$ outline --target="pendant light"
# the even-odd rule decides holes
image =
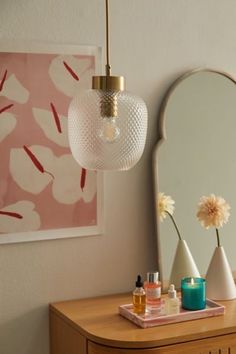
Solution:
[[[72,154],[81,167],[93,170],[127,170],[133,167],[139,160],[143,152],[146,140],[147,126],[147,109],[144,101],[140,98],[124,90],[124,77],[120,76],[111,76],[111,69],[109,61],[109,21],[108,0],[105,0],[106,14],[106,76],[94,76],[92,79],[92,89],[87,90],[82,93],[73,99],[69,107],[68,124],[69,141]]]

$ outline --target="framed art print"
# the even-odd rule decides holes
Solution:
[[[91,88],[91,78],[100,67],[100,48],[88,46],[28,45],[1,45],[0,55],[0,243],[18,242],[57,238],[73,237],[97,234],[101,233],[102,221],[102,175],[96,171],[89,171],[81,168],[71,155],[68,138],[67,117],[68,107],[73,97],[81,90]]]

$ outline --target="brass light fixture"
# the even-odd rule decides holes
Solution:
[[[144,101],[140,98],[124,90],[125,86],[124,77],[120,76],[111,76],[111,68],[109,58],[109,15],[108,0],[105,0],[106,14],[106,64],[105,68],[106,72],[106,76],[94,76],[92,79],[92,89],[87,90],[73,99],[69,107],[68,123],[70,148],[75,159],[81,166],[87,169],[98,170],[127,170],[133,167],[139,160],[143,152],[146,140],[147,126],[147,109]]]

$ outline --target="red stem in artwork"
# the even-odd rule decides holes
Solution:
[[[21,214],[13,212],[1,211],[0,210],[0,215],[4,215],[20,219],[24,218],[23,217]]]
[[[79,77],[78,76],[72,69],[64,60],[63,63],[65,67],[71,75],[75,80],[79,81]]]
[[[42,173],[46,173],[49,174],[54,180],[54,177],[50,172],[46,171],[42,165],[36,157],[27,146],[24,145],[23,147],[25,151],[30,158],[33,163],[38,170]]]
[[[53,103],[51,102],[50,104],[54,118],[57,128],[57,129],[59,133],[63,133],[62,132],[60,121],[60,118]]]
[[[9,109],[13,106],[14,106],[14,104],[10,104],[0,109],[0,114]]]
[[[87,170],[84,168],[82,168],[81,173],[80,186],[83,192],[84,186],[85,188],[86,176]]]
[[[0,83],[0,93],[2,91],[3,87],[4,84],[7,76],[7,70],[5,70],[3,77]]]

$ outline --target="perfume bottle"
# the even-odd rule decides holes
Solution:
[[[180,302],[176,294],[176,292],[174,284],[171,284],[168,291],[168,296],[165,301],[165,311],[166,315],[178,314],[180,311]]]
[[[137,277],[137,280],[135,284],[136,286],[135,290],[133,292],[133,309],[135,313],[139,314],[143,314],[145,313],[146,305],[146,296],[145,291],[143,287],[143,283],[139,274]]]
[[[148,272],[147,275],[147,280],[144,284],[144,288],[146,293],[146,308],[147,312],[153,312],[160,311],[161,307],[161,283],[158,279],[159,273],[157,272]]]

